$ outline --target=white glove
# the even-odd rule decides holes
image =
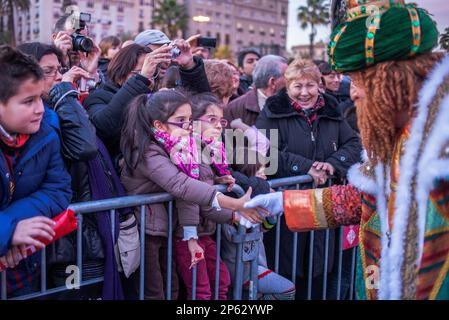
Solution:
[[[254,224],[249,221],[249,220],[244,217],[238,212],[235,213],[238,214],[240,218],[239,219],[239,224],[247,229],[253,228],[258,226],[258,224]]]
[[[283,197],[283,192],[275,192],[277,193],[272,193],[258,196],[245,203],[244,208],[255,208],[260,207],[265,209],[270,212],[270,216],[277,216],[281,214],[284,210]]]

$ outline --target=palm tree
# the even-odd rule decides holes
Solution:
[[[311,30],[310,37],[310,56],[313,60],[314,54],[314,43],[317,32],[316,27],[320,25],[326,25],[330,23],[329,5],[329,1],[323,0],[307,0],[307,5],[298,7],[298,20],[302,29],[306,29],[310,26]]]
[[[176,38],[180,30],[184,31],[187,27],[189,17],[187,13],[187,9],[185,5],[178,4],[176,0],[158,0],[156,7],[154,11],[153,22],[165,33],[172,39]]]
[[[449,27],[447,28],[446,28],[444,33],[441,34],[440,38],[440,42],[439,42],[442,49],[447,50],[445,51],[449,52]]]
[[[15,21],[14,11],[27,11],[30,6],[30,0],[0,0],[0,11],[1,15],[7,14],[8,20],[9,37],[8,42],[13,46],[17,45],[16,44]]]
[[[222,45],[217,48],[215,52],[215,58],[221,60],[223,59],[232,61],[233,57],[233,53],[229,46],[227,45]]]

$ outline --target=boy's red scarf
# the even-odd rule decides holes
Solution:
[[[30,135],[26,134],[18,134],[14,136],[9,135],[0,125],[0,146],[1,146],[0,150],[4,155],[6,167],[9,171],[10,177],[11,177],[10,182],[10,198],[11,200],[15,190],[14,175],[14,170],[13,165],[14,161],[13,159],[19,156],[20,150],[26,143],[29,139]]]
[[[7,147],[15,149],[16,148],[21,148],[28,141],[29,137],[29,135],[25,134],[19,134],[13,135],[9,134],[0,124],[0,139]]]
[[[0,136],[2,141],[7,147],[15,149],[19,149],[23,147],[29,139],[30,135],[24,134],[18,134],[13,141],[10,140],[5,138],[4,136]]]

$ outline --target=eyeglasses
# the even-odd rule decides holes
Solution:
[[[228,122],[226,119],[222,118],[221,119],[217,117],[211,117],[207,119],[197,119],[200,121],[208,123],[212,125],[212,126],[216,126],[219,122],[221,126],[222,127],[224,128],[228,126]]]
[[[58,71],[61,75],[62,74],[66,71],[66,68],[60,67],[56,68],[54,68],[44,69],[44,76],[48,78],[57,76]]]
[[[193,128],[193,120],[189,120],[191,121],[183,122],[165,122],[168,124],[176,126],[185,130],[189,130],[189,129]]]

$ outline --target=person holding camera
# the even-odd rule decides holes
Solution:
[[[84,92],[88,92],[90,88],[95,87],[101,80],[98,70],[98,63],[101,56],[101,50],[95,42],[89,38],[89,31],[87,25],[91,18],[89,14],[81,13],[79,19],[74,19],[73,14],[69,15],[63,15],[56,23],[52,35],[53,42],[56,47],[62,51],[63,55],[63,63],[66,68],[79,67],[83,69],[89,73],[89,78],[82,77],[79,82],[80,91]]]
[[[120,153],[120,139],[123,120],[124,110],[134,97],[141,94],[149,94],[158,90],[164,68],[172,63],[179,66],[180,75],[183,88],[194,93],[210,92],[209,84],[205,73],[203,61],[199,58],[193,57],[190,46],[187,41],[179,39],[170,44],[161,45],[153,51],[147,46],[132,44],[122,49],[111,61],[108,70],[109,81],[103,86],[90,94],[83,103],[97,131],[97,134],[105,144],[112,158],[119,159]]]
[[[160,52],[170,53],[171,63],[159,64],[157,76],[155,80],[158,88],[164,77],[169,67],[175,65],[179,66],[179,72],[181,76],[182,87],[193,93],[197,93],[210,92],[210,88],[207,79],[202,58],[194,54],[194,49],[199,43],[200,35],[195,35],[186,40],[180,39],[172,41],[162,32],[158,30],[151,29],[141,32],[135,39],[135,43],[154,50],[163,50]]]
[[[111,60],[108,70],[108,81],[100,88],[91,93],[83,102],[92,122],[96,128],[97,134],[105,144],[110,154],[113,159],[120,155],[120,143],[121,129],[123,121],[124,111],[129,103],[137,96],[141,94],[149,94],[154,91],[155,82],[157,77],[158,65],[162,63],[170,63],[170,54],[166,52],[165,48],[158,49],[152,52],[149,48],[143,47],[137,44],[132,44],[123,49]]]
[[[114,168],[101,140],[97,138],[95,129],[89,120],[89,116],[79,101],[79,93],[72,84],[81,77],[88,77],[88,73],[80,67],[72,67],[66,74],[61,74],[61,65],[62,53],[54,46],[36,42],[22,44],[17,48],[22,52],[34,57],[43,70],[44,77],[42,81],[44,85],[42,96],[46,108],[44,118],[49,117],[53,110],[57,113],[56,126],[52,125],[60,135],[62,155],[68,171],[72,178],[72,203],[101,200],[126,195],[118,177],[114,175]],[[83,243],[87,244],[83,247],[88,254],[85,258],[85,262],[89,265],[86,270],[90,273],[97,268],[101,267],[109,270],[106,274],[102,295],[103,299],[110,298],[119,299],[123,296],[120,275],[116,269],[113,250],[107,249],[113,247],[109,218],[99,211],[83,218]],[[61,280],[59,270],[64,270],[69,265],[75,263],[76,247],[73,235],[55,242],[48,256],[49,277],[56,286]],[[116,219],[121,222],[127,221],[130,212],[126,210],[119,210]],[[123,279],[123,286],[127,285],[127,279]]]

